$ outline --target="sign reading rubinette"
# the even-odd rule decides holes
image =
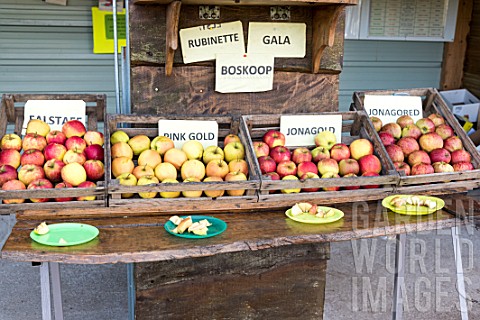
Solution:
[[[396,121],[401,115],[408,115],[412,117],[415,122],[423,117],[423,113],[421,97],[417,96],[404,96],[382,95],[365,95],[364,102],[364,107],[369,117],[376,116],[385,124]]]
[[[289,115],[281,116],[280,121],[280,130],[285,136],[285,146],[291,147],[298,146],[310,146],[315,144],[314,139],[317,134],[323,131],[330,131],[335,134],[336,140],[339,144],[341,142],[342,128],[342,115],[338,114],[339,115]]]
[[[183,60],[185,64],[202,61],[214,60],[217,53],[245,53],[245,48],[242,23],[241,21],[211,24],[183,29],[179,31]]]
[[[184,143],[190,140],[198,140],[203,146],[205,148],[212,145],[217,146],[218,144],[218,124],[216,121],[186,120],[162,120],[164,119],[158,121],[159,135],[168,137],[173,140],[175,147],[180,149]]]

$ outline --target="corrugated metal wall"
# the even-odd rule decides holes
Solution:
[[[476,96],[480,98],[480,0],[475,0],[473,3],[473,10],[472,19],[470,25],[470,33],[468,39],[468,44],[466,56],[464,71],[463,86],[466,88]]]

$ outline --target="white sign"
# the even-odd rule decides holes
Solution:
[[[364,106],[368,116],[374,116],[380,118],[383,124],[394,122],[402,115],[408,115],[412,117],[415,122],[423,117],[423,113],[421,97],[417,96],[403,96],[381,95],[365,95],[364,102]]]
[[[70,120],[79,120],[86,126],[86,103],[82,100],[29,100],[25,103],[24,110],[24,120],[22,134],[24,134],[29,120],[34,119],[39,119],[49,124],[51,130],[61,130],[64,123]]]
[[[175,148],[181,148],[186,141],[193,140],[199,141],[203,146],[205,148],[212,145],[218,146],[218,123],[214,121],[186,120],[158,120],[159,136],[166,136],[173,140]]]
[[[280,121],[280,130],[285,136],[285,145],[290,147],[295,146],[307,146],[314,145],[314,137],[319,133],[323,131],[330,131],[334,133],[338,144],[341,142],[342,130],[342,115],[338,115],[303,115],[281,116]]]
[[[215,90],[222,93],[237,92],[262,92],[272,90],[273,86],[274,64],[274,57],[270,54],[218,54],[216,60],[216,69]]]
[[[278,23],[256,22],[251,22],[249,24],[247,53],[269,53],[275,56],[273,57],[290,58],[301,58],[305,57],[306,47],[306,23]]]
[[[183,29],[179,31],[183,60],[185,64],[194,62],[214,60],[217,53],[244,53],[245,49],[242,22],[237,20],[236,22],[222,23],[205,25],[191,28]]]

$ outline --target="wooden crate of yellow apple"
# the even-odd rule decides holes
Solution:
[[[55,95],[3,94],[0,112],[0,198],[2,202],[0,213],[8,214],[24,210],[106,206],[106,196],[104,168],[103,132],[98,131],[97,122],[104,120],[106,99],[105,95]],[[40,119],[33,119],[29,121],[23,136],[22,131],[24,116],[24,103],[29,100],[80,100],[87,102],[86,113],[88,117],[87,126],[77,120],[66,121],[63,125],[62,130],[51,130],[49,124]]]
[[[383,123],[378,117],[372,116],[370,118],[386,152],[400,175],[399,184],[395,191],[400,193],[445,194],[463,192],[480,187],[480,155],[474,145],[449,109],[445,102],[436,89],[428,88],[417,88],[419,89],[355,92],[353,96],[354,102],[353,107],[357,110],[364,110],[364,95],[391,95],[401,93],[421,97],[423,109],[423,117],[415,122],[409,115],[400,115],[395,122]]]
[[[238,130],[238,122],[234,122],[231,117],[221,116],[202,117],[188,116],[118,115],[107,115],[107,154],[109,158],[107,165],[109,207],[129,207],[161,213],[227,210],[242,210],[258,200],[257,193],[260,183],[252,164],[252,156],[246,145],[246,134]],[[203,148],[202,144],[195,140],[188,140],[179,148],[175,148],[173,141],[169,137],[159,136],[158,121],[162,119],[171,120],[216,120],[219,126],[218,146],[214,145]]]
[[[259,202],[264,202],[289,205],[288,203],[303,201],[313,201],[320,204],[326,203],[347,202],[380,199],[392,193],[398,178],[392,164],[385,161],[385,150],[381,148],[380,140],[374,136],[374,130],[364,112],[334,112],[323,115],[342,115],[342,141],[336,141],[335,135],[327,130],[316,134],[309,145],[285,148],[285,137],[280,131],[280,120],[282,115],[247,115],[242,117],[242,125],[252,141],[250,145],[251,151],[255,156],[255,167],[261,180],[261,191],[259,197]]]

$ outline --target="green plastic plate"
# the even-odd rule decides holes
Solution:
[[[430,196],[422,196],[418,195],[416,196],[422,200],[428,199],[436,202],[437,206],[435,208],[431,209],[425,206],[421,206],[407,205],[400,207],[395,207],[390,204],[391,200],[395,197],[399,197],[406,198],[413,196],[414,195],[393,195],[383,199],[382,204],[385,208],[387,208],[396,213],[407,215],[427,215],[432,213],[443,208],[445,204],[443,200],[439,198]]]
[[[327,211],[331,209],[333,209],[335,213],[334,215],[329,217],[323,218],[317,217],[314,215],[307,213],[303,213],[299,215],[293,216],[291,213],[291,209],[289,209],[285,212],[286,216],[295,221],[310,224],[322,224],[334,222],[339,220],[344,217],[344,212],[335,208],[319,206],[322,210]]]
[[[73,223],[59,223],[57,224],[52,224],[48,225],[49,229],[49,232],[43,235],[38,235],[33,230],[30,234],[31,239],[41,244],[52,246],[72,246],[81,244],[86,243],[92,240],[98,236],[99,230],[95,227],[87,224]]]
[[[210,216],[192,215],[191,217],[193,222],[197,222],[206,218],[212,225],[208,227],[207,235],[196,235],[187,231],[181,234],[175,233],[171,231],[177,226],[170,221],[167,221],[164,226],[165,230],[169,233],[175,236],[183,238],[194,239],[200,239],[212,237],[216,236],[224,232],[227,228],[227,224],[223,220]],[[183,216],[180,218],[185,218],[188,216]]]

